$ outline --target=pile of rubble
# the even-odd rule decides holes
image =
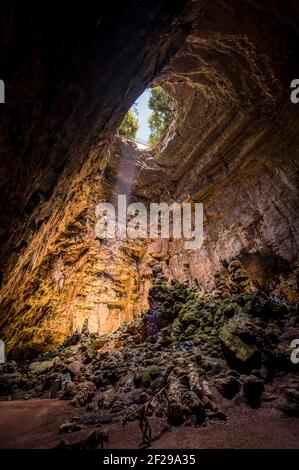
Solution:
[[[87,423],[110,423],[121,419],[125,423],[136,419],[140,422],[144,443],[151,440],[149,422],[151,415],[164,416],[169,425],[180,425],[184,423],[199,425],[208,420],[225,419],[225,410],[221,409],[222,400],[245,403],[254,408],[260,406],[262,400],[293,416],[299,416],[299,381],[296,376],[296,365],[291,363],[289,346],[291,337],[299,337],[297,306],[286,301],[278,301],[246,281],[246,274],[234,260],[228,268],[231,285],[234,272],[235,293],[225,296],[227,285],[222,293],[205,299],[187,286],[176,282],[167,282],[159,270],[149,295],[150,307],[146,315],[139,319],[124,325],[112,335],[89,334],[87,321],[81,334],[73,334],[55,350],[38,356],[35,360],[17,364],[13,360],[0,366],[0,395],[2,400],[40,398],[59,398],[67,400],[78,410],[85,410],[88,415],[63,424],[60,432],[71,432],[79,429]]]

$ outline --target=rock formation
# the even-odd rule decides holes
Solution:
[[[298,159],[299,137],[298,107],[290,101],[290,82],[299,75],[298,54],[299,19],[297,2],[215,1],[162,1],[138,2],[134,0],[115,6],[113,1],[104,6],[56,8],[52,1],[45,4],[0,2],[3,19],[1,50],[1,77],[6,83],[6,103],[1,106],[0,234],[1,244],[0,338],[4,340],[10,361],[1,368],[0,393],[4,399],[58,396],[71,400],[76,407],[99,407],[102,419],[108,409],[122,418],[127,407],[147,430],[144,406],[168,405],[168,422],[178,424],[190,419],[224,418],[215,398],[218,392],[228,399],[239,398],[254,407],[259,406],[265,385],[277,374],[286,374],[288,386],[275,394],[281,408],[291,415],[298,415],[298,386],[290,360],[289,343],[298,336]],[[100,202],[115,202],[118,194],[126,194],[131,201],[200,202],[204,204],[204,245],[198,250],[185,250],[182,240],[101,240],[96,237],[96,205]],[[136,144],[119,135],[118,128],[127,110],[146,87],[162,85],[177,103],[179,114],[155,150],[139,150]],[[158,350],[162,354],[158,361],[154,356]]]

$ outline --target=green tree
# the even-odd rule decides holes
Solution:
[[[138,121],[136,116],[133,112],[132,109],[129,109],[119,128],[120,133],[131,139],[135,139],[137,131],[138,131],[139,127]]]
[[[151,89],[149,101],[148,105],[152,112],[148,120],[151,133],[150,133],[148,141],[149,146],[153,148],[160,142],[170,125],[173,120],[177,115],[175,103],[161,86]]]

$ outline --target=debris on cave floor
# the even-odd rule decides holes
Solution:
[[[281,411],[272,412],[264,402],[259,409],[253,409],[245,405],[233,405],[225,409],[227,419],[207,421],[200,426],[194,426],[188,422],[182,425],[171,427],[166,425],[164,419],[153,416],[151,419],[152,437],[151,449],[178,448],[273,448],[298,448],[299,422],[297,418],[285,416]],[[109,441],[103,441],[103,449],[133,449],[138,447],[142,439],[138,421],[128,422],[124,430],[120,421],[103,426],[93,425],[84,426],[81,430],[68,434],[59,434],[59,425],[62,420],[69,420],[74,409],[65,401],[57,399],[34,399],[25,401],[12,401],[0,402],[0,448],[7,449],[37,449],[62,447],[66,449],[78,448],[86,449],[86,442],[89,436],[95,431],[107,431]]]
[[[107,430],[97,429],[99,430],[92,431],[86,438],[82,438],[78,441],[73,443],[69,443],[68,441],[64,440],[60,441],[60,443],[55,447],[58,449],[68,450],[70,449],[75,450],[73,449],[82,450],[92,450],[100,448],[104,448],[104,444],[109,442],[109,434]]]
[[[0,400],[28,400],[32,398],[61,398],[73,405],[74,414],[72,419],[61,423],[60,432],[65,436],[95,425],[100,433],[101,426],[117,423],[127,424],[135,420],[139,425],[142,445],[149,445],[153,439],[152,424],[153,419],[163,420],[163,427],[187,425],[199,426],[226,419],[226,410],[231,406],[245,405],[255,410],[263,404],[288,416],[299,417],[299,387],[298,366],[291,363],[289,346],[292,335],[299,337],[298,305],[261,290],[250,282],[245,271],[237,260],[232,260],[225,268],[225,273],[217,277],[217,289],[214,295],[201,296],[195,289],[174,281],[167,281],[160,270],[156,270],[154,283],[149,293],[149,310],[143,317],[123,325],[112,336],[89,334],[87,321],[82,334],[75,333],[53,351],[39,355],[33,360],[18,364],[12,361],[0,366]]]

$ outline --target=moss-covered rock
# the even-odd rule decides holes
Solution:
[[[249,322],[245,316],[237,315],[232,318],[223,326],[219,329],[219,337],[222,344],[224,355],[230,365],[238,370],[247,371],[253,368],[259,368],[261,365],[261,353],[258,348],[254,339],[258,334],[257,328],[254,324]]]
[[[155,366],[154,366],[143,370],[134,375],[134,383],[136,387],[140,387],[149,388],[154,380],[158,377],[160,376],[161,372],[160,368]]]
[[[34,362],[29,365],[29,370],[34,373],[36,374],[40,374],[45,372],[53,367],[53,361],[51,360],[48,361]]]
[[[196,418],[199,423],[203,422],[205,418],[205,412],[202,401],[200,399],[196,393],[190,390],[186,390],[182,395],[182,403],[184,407],[184,412],[187,416],[191,415],[195,415]]]
[[[237,303],[232,301],[227,301],[225,302],[220,302],[218,307],[219,319],[222,317],[224,320],[232,318],[233,316],[238,314],[242,312],[241,306]]]
[[[256,316],[264,318],[268,318],[271,317],[277,313],[277,309],[275,305],[271,301],[269,297],[264,293],[258,290],[254,292],[249,296],[247,296],[247,301],[244,307],[244,312],[250,315]]]
[[[20,388],[22,378],[22,374],[16,371],[15,372],[2,374],[0,376],[0,395],[4,398],[14,394]]]
[[[172,324],[171,329],[171,337],[173,341],[177,341],[180,337],[182,333],[183,329],[182,325],[179,319],[180,318],[176,318]]]
[[[110,409],[116,401],[118,397],[118,396],[114,388],[112,387],[102,393],[98,401],[98,405],[100,409],[101,408]]]
[[[148,335],[156,334],[161,329],[172,323],[178,315],[183,306],[190,300],[194,298],[194,295],[187,287],[180,283],[175,282],[169,283],[163,282],[158,284],[154,284],[149,291],[149,300],[150,308],[146,316],[147,331]]]
[[[195,325],[199,325],[204,315],[208,314],[208,311],[204,309],[204,304],[205,303],[200,300],[196,299],[193,299],[189,301],[184,305],[183,305],[178,315],[180,321],[184,327],[185,327],[191,324]]]

